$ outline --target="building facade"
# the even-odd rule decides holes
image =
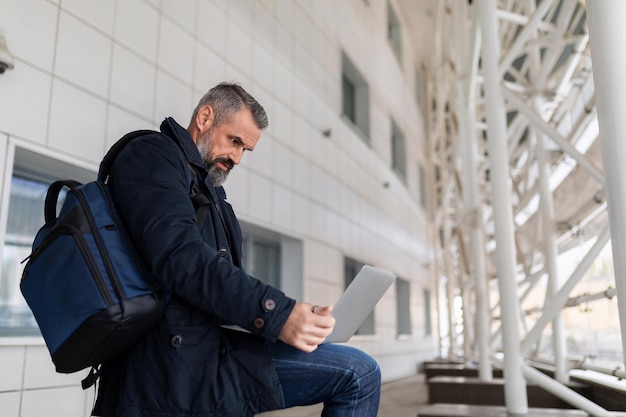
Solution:
[[[393,0],[122,0],[100,1],[68,0],[0,0],[0,23],[15,65],[0,76],[0,313],[0,410],[3,417],[65,416],[74,417],[89,415],[94,391],[83,391],[79,385],[84,373],[65,375],[55,373],[49,354],[18,288],[21,272],[36,230],[43,224],[43,201],[48,184],[55,179],[73,178],[83,182],[93,180],[103,154],[124,132],[157,127],[169,115],[186,127],[196,102],[209,88],[221,81],[236,81],[254,95],[266,109],[271,123],[253,153],[247,153],[224,186],[243,225],[247,272],[279,287],[295,298],[317,304],[334,304],[361,265],[368,264],[393,272],[398,278],[350,343],[372,354],[379,362],[386,381],[414,374],[419,363],[436,355],[436,293],[434,283],[432,243],[435,238],[430,219],[428,188],[430,167],[425,122],[421,109],[420,62],[405,31],[403,17]]]

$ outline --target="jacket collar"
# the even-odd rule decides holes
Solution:
[[[183,152],[187,161],[188,161],[199,168],[201,168],[201,172],[205,170],[203,162],[196,146],[188,131],[180,125],[172,118],[168,116],[162,123],[160,127],[162,133],[173,139],[179,146]]]
[[[160,128],[162,133],[173,139],[179,146],[183,152],[187,160],[195,169],[197,173],[201,173],[203,181],[210,193],[214,201],[225,200],[226,196],[225,192],[222,187],[214,187],[207,174],[206,168],[199,153],[196,145],[187,130],[180,125],[171,117],[167,117],[161,124]]]

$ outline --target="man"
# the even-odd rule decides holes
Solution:
[[[163,319],[124,356],[102,366],[100,387],[93,415],[109,417],[174,417],[250,416],[268,410],[324,402],[324,416],[376,416],[380,391],[380,371],[375,361],[363,352],[349,347],[322,343],[333,329],[332,307],[319,307],[296,301],[245,273],[241,265],[241,233],[238,222],[221,185],[232,168],[240,162],[244,152],[254,150],[268,121],[263,107],[238,84],[222,83],[210,90],[200,101],[186,130],[169,117],[161,124],[161,132],[147,135],[130,142],[121,152],[112,167],[109,183],[120,213],[144,259],[160,284],[171,296]],[[206,204],[194,205],[189,194],[192,189],[205,196]],[[232,330],[224,325],[237,325],[248,332]]]

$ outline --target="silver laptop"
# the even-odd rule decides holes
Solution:
[[[365,264],[357,275],[334,306],[332,316],[337,320],[332,334],[326,338],[325,343],[337,343],[346,342],[350,339],[372,310],[380,299],[395,280],[395,276],[389,273]]]

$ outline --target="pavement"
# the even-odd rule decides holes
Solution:
[[[381,401],[378,414],[378,417],[416,417],[419,409],[428,405],[428,394],[423,373],[417,375],[402,379],[383,383],[381,391]],[[320,417],[322,409],[321,403],[313,406],[301,407],[296,407],[288,409],[263,413],[256,416],[258,417]]]

